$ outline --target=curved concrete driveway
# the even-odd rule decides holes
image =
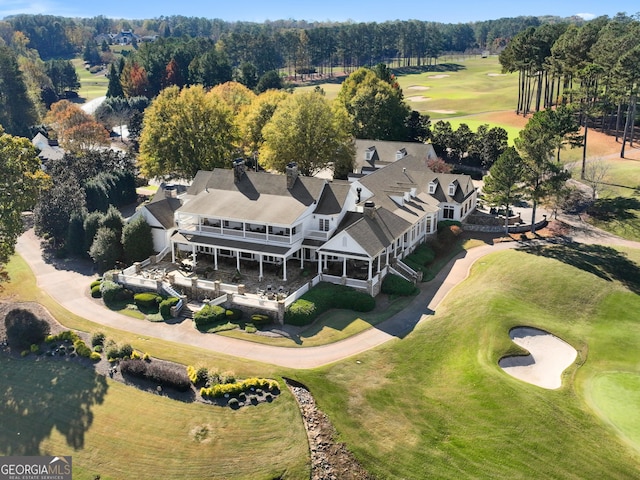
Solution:
[[[422,290],[411,305],[388,320],[354,336],[335,343],[316,347],[291,348],[270,346],[217,335],[202,334],[195,330],[190,322],[175,324],[145,322],[116,313],[105,308],[88,296],[88,285],[95,276],[93,272],[82,272],[45,262],[42,256],[40,241],[31,229],[19,238],[16,250],[30,266],[36,277],[38,286],[69,311],[96,323],[138,334],[198,347],[221,353],[290,368],[312,368],[328,364],[358,354],[395,338],[401,338],[411,331],[419,321],[434,311],[449,291],[468,276],[471,265],[479,258],[491,252],[513,248],[517,244],[513,242],[477,247],[454,258],[438,275],[434,280],[422,286]]]
[[[418,323],[432,314],[451,289],[466,278],[474,262],[481,257],[490,253],[516,247],[518,243],[512,242],[481,246],[462,253],[450,261],[431,282],[422,285],[421,292],[409,306],[388,320],[352,337],[324,346],[300,348],[276,347],[215,335],[202,334],[195,330],[189,321],[175,324],[145,322],[112,312],[90,298],[88,294],[88,286],[95,273],[83,272],[73,268],[65,268],[64,264],[55,266],[43,260],[39,240],[31,229],[19,238],[16,249],[29,265],[37,278],[38,286],[69,311],[96,323],[138,334],[198,347],[221,353],[290,368],[312,368],[335,362],[358,354],[395,338],[401,338],[413,330]],[[573,240],[588,243],[616,244],[640,249],[640,243],[627,241],[591,227],[587,224],[571,217],[561,218],[573,227]]]

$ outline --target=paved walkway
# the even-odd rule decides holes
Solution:
[[[332,363],[358,354],[396,338],[402,338],[413,330],[420,321],[427,321],[452,288],[468,277],[470,269],[475,261],[488,254],[516,247],[518,242],[508,242],[482,246],[463,252],[449,262],[438,274],[435,279],[421,286],[421,292],[409,306],[391,318],[361,333],[332,344],[315,347],[292,348],[271,346],[235,339],[213,334],[203,334],[194,329],[189,320],[174,324],[147,322],[121,315],[107,309],[90,297],[88,286],[96,273],[80,268],[73,262],[47,263],[43,258],[39,240],[31,228],[19,238],[16,249],[29,265],[36,276],[38,286],[69,311],[96,323],[144,336],[177,342],[221,353],[289,368],[312,368]],[[624,240],[592,227],[577,218],[565,216],[561,219],[575,227],[572,240],[587,243],[601,243],[640,248],[640,243]]]

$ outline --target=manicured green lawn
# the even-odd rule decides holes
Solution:
[[[471,277],[452,292],[433,318],[419,325],[410,336],[321,370],[296,372],[296,378],[309,386],[321,408],[327,412],[343,438],[369,471],[381,478],[425,479],[494,478],[525,479],[560,478],[634,478],[640,465],[640,442],[631,445],[587,404],[589,380],[611,370],[637,375],[640,362],[638,315],[640,305],[640,251],[629,251],[629,257],[607,247],[582,247],[576,250],[559,245],[552,250],[525,252],[509,251],[484,257],[473,268]],[[505,354],[517,350],[508,337],[509,328],[521,325],[535,326],[551,332],[571,343],[579,352],[577,362],[563,374],[563,387],[554,392],[519,381],[503,372],[496,363]],[[639,410],[640,382],[625,384],[634,394],[617,400],[629,403],[627,410]],[[639,425],[634,424],[628,438],[640,439]]]
[[[605,372],[592,379],[589,386],[590,399],[594,406],[601,414],[608,421],[625,436],[629,439],[630,443],[634,445],[640,445],[640,411],[637,407],[640,403],[640,375],[635,372]]]
[[[464,59],[458,59],[449,64],[440,64],[437,71],[405,75],[398,75],[398,80],[405,96],[412,108],[429,114],[432,119],[447,118],[484,112],[514,110],[517,97],[517,75],[502,74],[497,55],[487,58],[471,57]]]
[[[32,271],[20,257],[14,255],[7,267],[11,281],[2,285],[1,301],[35,301],[41,303],[66,327],[91,332],[100,331],[120,343],[130,343],[133,347],[154,357],[195,365],[202,365],[243,378],[256,376],[279,379],[283,392],[275,402],[237,410],[165,399],[99,376],[92,370],[64,361],[49,361],[44,357],[36,362],[33,356],[22,359],[0,358],[0,455],[41,454],[73,455],[74,478],[92,480],[99,474],[102,479],[140,478],[229,479],[291,479],[308,478],[309,458],[306,435],[297,406],[281,378],[281,371],[272,366],[104,327],[70,313],[37,288]]]
[[[80,88],[78,92],[79,95],[85,102],[105,95],[108,87],[108,80],[106,76],[99,74],[92,74],[84,68],[82,60],[78,58],[71,61],[74,65],[80,81]]]
[[[0,383],[3,391],[0,414],[3,427],[0,431],[0,453],[4,455],[33,455],[44,454],[69,455],[73,457],[74,479],[118,479],[127,478],[150,479],[237,479],[308,478],[308,446],[297,405],[286,388],[276,401],[238,410],[201,404],[180,402],[155,395],[110,380],[74,363],[43,358],[9,359],[3,356],[0,360]]]

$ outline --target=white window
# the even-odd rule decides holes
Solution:
[[[443,209],[443,218],[446,219],[454,219],[455,209],[455,207],[451,206],[444,206]]]
[[[323,218],[319,219],[319,230],[322,231],[329,231],[329,219],[321,219]]]
[[[450,185],[449,183],[448,192],[449,196],[451,196],[455,195],[456,191],[456,187],[455,183],[451,183]]]
[[[429,183],[428,188],[428,193],[431,194],[435,194],[436,190],[436,183],[432,181],[432,182]]]

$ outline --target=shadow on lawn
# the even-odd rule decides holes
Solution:
[[[603,221],[626,221],[636,219],[638,215],[632,210],[640,210],[640,200],[635,198],[623,197],[616,197],[614,198],[608,198],[598,199],[588,210],[588,214],[598,220]]]
[[[44,454],[63,455],[71,452],[50,452],[41,450],[41,445],[44,440],[50,437],[54,428],[64,436],[69,447],[76,450],[84,447],[85,432],[91,427],[93,420],[92,406],[103,403],[108,387],[105,377],[99,375],[91,368],[86,368],[66,359],[53,359],[30,356],[26,358],[0,357],[0,417],[2,421],[0,432],[0,451],[6,455],[39,455]]]
[[[524,246],[521,251],[532,254],[555,259],[595,275],[607,281],[618,281],[635,293],[640,294],[640,266],[627,258],[625,254],[610,247],[599,245],[588,245],[579,243],[569,242],[564,244],[548,245],[532,245]]]

